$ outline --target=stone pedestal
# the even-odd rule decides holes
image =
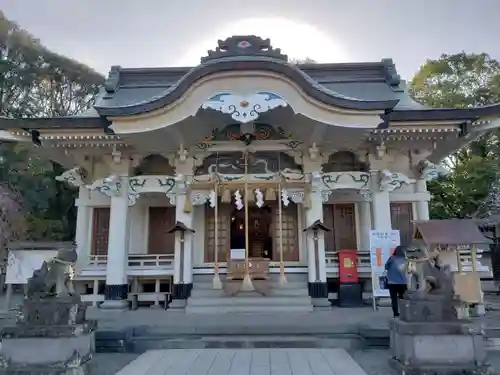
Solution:
[[[95,350],[95,341],[94,334],[97,322],[85,321],[86,306],[76,297],[59,297],[25,300],[18,317],[18,323],[14,326],[8,326],[3,329],[1,335],[2,343],[0,351],[0,374],[47,375],[84,375],[89,374],[87,364]]]
[[[391,364],[396,370],[407,375],[447,375],[486,374],[488,367],[486,360],[486,341],[481,324],[465,320],[461,320],[457,318],[456,306],[458,302],[440,295],[428,295],[423,297],[409,292],[407,296],[415,299],[404,299],[400,301],[400,318],[391,322],[390,330]]]
[[[396,319],[391,324],[391,332],[390,341],[392,356],[391,365],[398,371],[407,375],[419,375],[486,374],[488,367],[486,361],[485,338],[480,325],[471,323],[458,322],[406,322]]]

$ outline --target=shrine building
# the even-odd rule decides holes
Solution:
[[[234,36],[222,41],[194,67],[138,68],[112,67],[92,109],[76,116],[59,118],[0,119],[0,138],[6,141],[33,143],[39,151],[68,168],[58,179],[79,189],[76,241],[79,258],[75,277],[84,299],[108,308],[123,308],[131,295],[158,305],[170,292],[174,301],[182,301],[187,312],[246,311],[311,311],[314,304],[324,302],[335,288],[339,273],[338,250],[358,251],[358,274],[370,290],[369,231],[399,229],[403,245],[411,240],[414,220],[429,220],[427,181],[441,173],[436,164],[469,141],[500,124],[500,104],[486,107],[457,109],[432,109],[413,102],[391,59],[378,62],[291,64],[281,51],[257,36]],[[261,296],[246,300],[241,295],[245,292]],[[242,281],[234,289],[229,280]]]

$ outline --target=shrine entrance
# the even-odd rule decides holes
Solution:
[[[271,261],[280,261],[273,258],[273,241],[272,232],[273,208],[267,205],[260,208],[256,207],[250,207],[248,211],[248,218],[249,254],[249,258],[260,259],[265,259]],[[241,249],[245,248],[245,216],[243,211],[234,209],[231,218],[230,240],[232,249]]]

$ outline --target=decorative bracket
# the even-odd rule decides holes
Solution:
[[[449,172],[442,167],[438,165],[432,163],[426,160],[422,160],[417,166],[417,170],[421,177],[427,181],[430,181],[436,179],[441,176],[443,175],[447,175]]]
[[[64,172],[59,176],[55,177],[56,180],[61,182],[65,182],[71,186],[74,187],[80,187],[85,185],[85,182],[86,174],[85,170],[79,167],[74,167],[74,168],[67,170]]]
[[[241,123],[246,123],[257,120],[260,115],[279,107],[286,107],[288,104],[282,97],[274,93],[268,92],[259,92],[247,95],[238,95],[227,92],[224,92],[213,96],[203,103],[201,107],[203,109],[210,109],[218,111],[222,113],[231,115],[232,119]]]
[[[391,192],[404,186],[405,185],[409,185],[415,183],[416,181],[415,179],[411,179],[407,176],[401,173],[391,172],[388,170],[379,170],[379,176],[380,180],[379,185],[380,191],[386,191]]]

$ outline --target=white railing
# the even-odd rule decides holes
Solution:
[[[131,269],[146,269],[169,268],[173,267],[174,256],[170,254],[133,254],[128,256],[128,267]],[[105,269],[107,264],[107,255],[91,255],[87,264],[82,264],[81,269],[94,269]]]
[[[370,255],[369,251],[358,251],[358,273],[361,275],[369,275],[371,272]],[[328,273],[338,273],[339,269],[338,255],[338,251],[327,251],[325,255],[326,267]],[[460,249],[460,257],[463,271],[468,272],[472,271],[472,257],[469,249]],[[481,251],[478,250],[476,257],[476,268],[479,273],[486,273],[491,272],[490,268],[486,265],[482,264],[480,260],[482,258]]]

